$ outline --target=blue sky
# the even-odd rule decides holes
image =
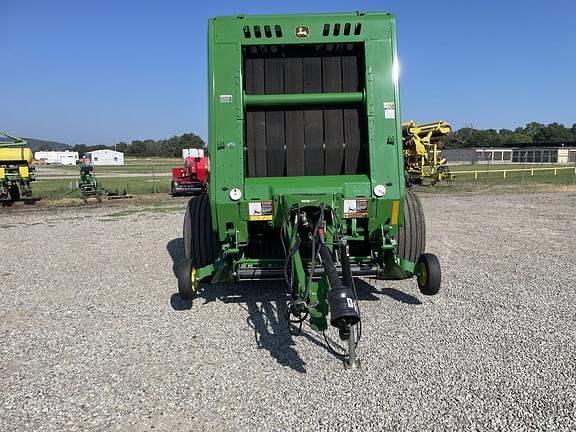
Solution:
[[[0,40],[0,129],[16,135],[61,141],[66,143],[107,144],[135,139],[158,139],[191,131],[207,139],[206,54],[206,22],[211,16],[266,13],[295,13],[363,10],[393,12],[397,18],[402,118],[423,122],[445,119],[457,128],[470,125],[479,128],[513,128],[531,121],[547,123],[557,121],[569,126],[576,122],[576,0],[526,1],[403,1],[399,0],[381,1],[242,1],[128,0],[0,0],[0,18],[2,25]]]

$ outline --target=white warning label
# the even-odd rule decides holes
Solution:
[[[249,202],[249,221],[258,221],[273,220],[273,210],[272,201],[264,201],[260,202]]]
[[[395,117],[395,103],[393,102],[384,102],[384,113],[385,119],[394,119]]]
[[[364,218],[368,217],[368,200],[365,198],[358,199],[344,199],[344,218]]]

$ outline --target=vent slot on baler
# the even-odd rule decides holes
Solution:
[[[245,115],[246,173],[248,177],[267,177],[366,174],[368,170],[366,120],[364,102],[343,102],[326,104],[314,103],[282,105],[277,103],[270,106],[247,106]],[[363,92],[365,87],[363,44],[343,44],[243,46],[243,86],[246,95],[285,95]]]

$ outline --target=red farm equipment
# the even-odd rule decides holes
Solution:
[[[208,183],[209,163],[208,157],[204,156],[195,157],[193,156],[185,157],[184,167],[172,168],[171,194],[174,196],[179,195],[194,195],[206,192]]]

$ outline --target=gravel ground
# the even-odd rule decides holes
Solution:
[[[362,371],[344,371],[341,361],[328,352],[319,336],[309,330],[301,337],[290,338],[282,318],[282,286],[278,283],[245,283],[234,286],[210,286],[192,305],[178,298],[172,264],[182,256],[181,227],[185,200],[162,203],[23,210],[0,209],[0,431],[64,430],[121,431],[164,430],[168,431],[417,430],[576,430],[576,247],[576,192],[556,193],[422,196],[428,227],[428,250],[437,253],[443,266],[443,289],[435,298],[419,295],[414,281],[358,281],[365,330],[360,348]]]

